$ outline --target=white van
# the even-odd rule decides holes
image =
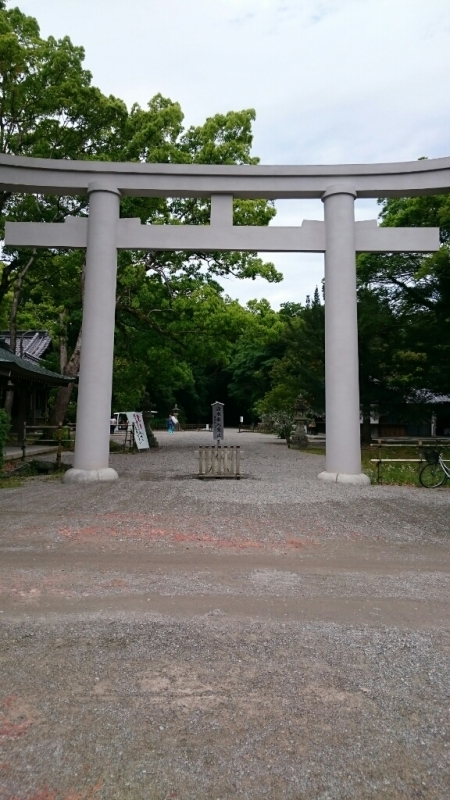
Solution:
[[[127,412],[116,412],[111,416],[116,418],[116,425],[114,433],[117,433],[126,431],[130,431],[132,428],[132,423],[129,422]]]

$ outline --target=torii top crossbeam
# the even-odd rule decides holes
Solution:
[[[409,162],[371,164],[282,166],[244,165],[192,165],[54,160],[0,155],[0,188],[6,191],[74,195],[86,193],[90,183],[99,179],[117,189],[124,196],[179,197],[208,197],[213,194],[230,194],[237,198],[254,199],[302,199],[321,198],[329,185],[347,183],[351,185],[359,198],[397,197],[444,193],[450,192],[450,157]]]
[[[326,437],[327,441],[326,471],[320,474],[321,480],[365,484],[370,480],[361,472],[355,253],[359,251],[384,252],[430,252],[439,249],[438,228],[378,228],[376,221],[355,222],[354,198],[400,197],[450,192],[450,158],[393,164],[320,166],[226,166],[60,161],[0,155],[0,190],[15,192],[89,195],[89,218],[73,218],[65,223],[6,223],[5,244],[17,246],[86,248],[86,270],[83,315],[83,343],[81,359],[74,468],[65,473],[65,481],[115,480],[118,474],[109,467],[109,425],[112,382],[117,249],[214,251],[219,250],[302,251],[325,252]],[[171,225],[140,225],[140,220],[120,219],[120,196],[211,198],[211,225],[199,226]],[[324,203],[324,222],[308,221],[297,227],[233,226],[233,199],[321,198]]]

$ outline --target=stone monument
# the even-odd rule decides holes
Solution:
[[[301,394],[299,394],[294,407],[296,414],[295,418],[296,428],[291,437],[290,447],[294,449],[298,449],[300,450],[307,449],[308,445],[308,439],[305,431],[306,419],[305,413],[308,407],[308,405]]]

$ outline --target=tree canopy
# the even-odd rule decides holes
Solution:
[[[51,158],[183,163],[254,164],[257,160],[251,153],[254,109],[212,115],[201,125],[185,128],[180,104],[157,94],[144,109],[135,103],[129,110],[120,99],[105,95],[92,84],[92,75],[83,67],[84,51],[68,39],[41,38],[38,22],[16,9],[0,8],[0,152]],[[149,380],[153,385],[151,394],[172,403],[175,391],[185,391],[195,399],[206,372],[226,365],[232,338],[243,312],[239,306],[226,298],[215,277],[227,275],[243,278],[263,277],[270,282],[282,279],[272,263],[265,262],[254,253],[125,252],[119,255],[116,348],[114,383],[115,401],[126,405],[138,403]],[[60,348],[60,368],[76,376],[79,364],[84,253],[74,251],[30,250],[5,248],[0,279],[0,314],[10,329],[13,346],[17,325],[49,328]],[[208,224],[211,203],[206,200],[146,198],[124,198],[121,203],[122,217],[139,217],[143,224]],[[86,215],[87,197],[30,196],[3,192],[0,196],[0,233],[6,220],[62,221],[69,215]],[[240,200],[234,203],[235,224],[267,225],[276,213],[272,202]],[[60,390],[62,404],[57,415],[64,415],[70,390]]]

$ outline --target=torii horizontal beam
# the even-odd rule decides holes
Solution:
[[[326,252],[326,236],[325,225],[322,221],[306,220],[299,227],[211,225],[207,226],[170,225],[142,225],[139,219],[119,219],[116,230],[116,249],[161,251],[172,250],[196,252],[232,251],[282,252]],[[376,220],[355,222],[355,240],[356,252],[409,252],[426,253],[439,249],[439,228],[402,228],[378,227]],[[6,222],[5,244],[9,246],[23,246],[53,248],[86,248],[88,236],[88,219],[68,217],[65,223],[24,223]]]

